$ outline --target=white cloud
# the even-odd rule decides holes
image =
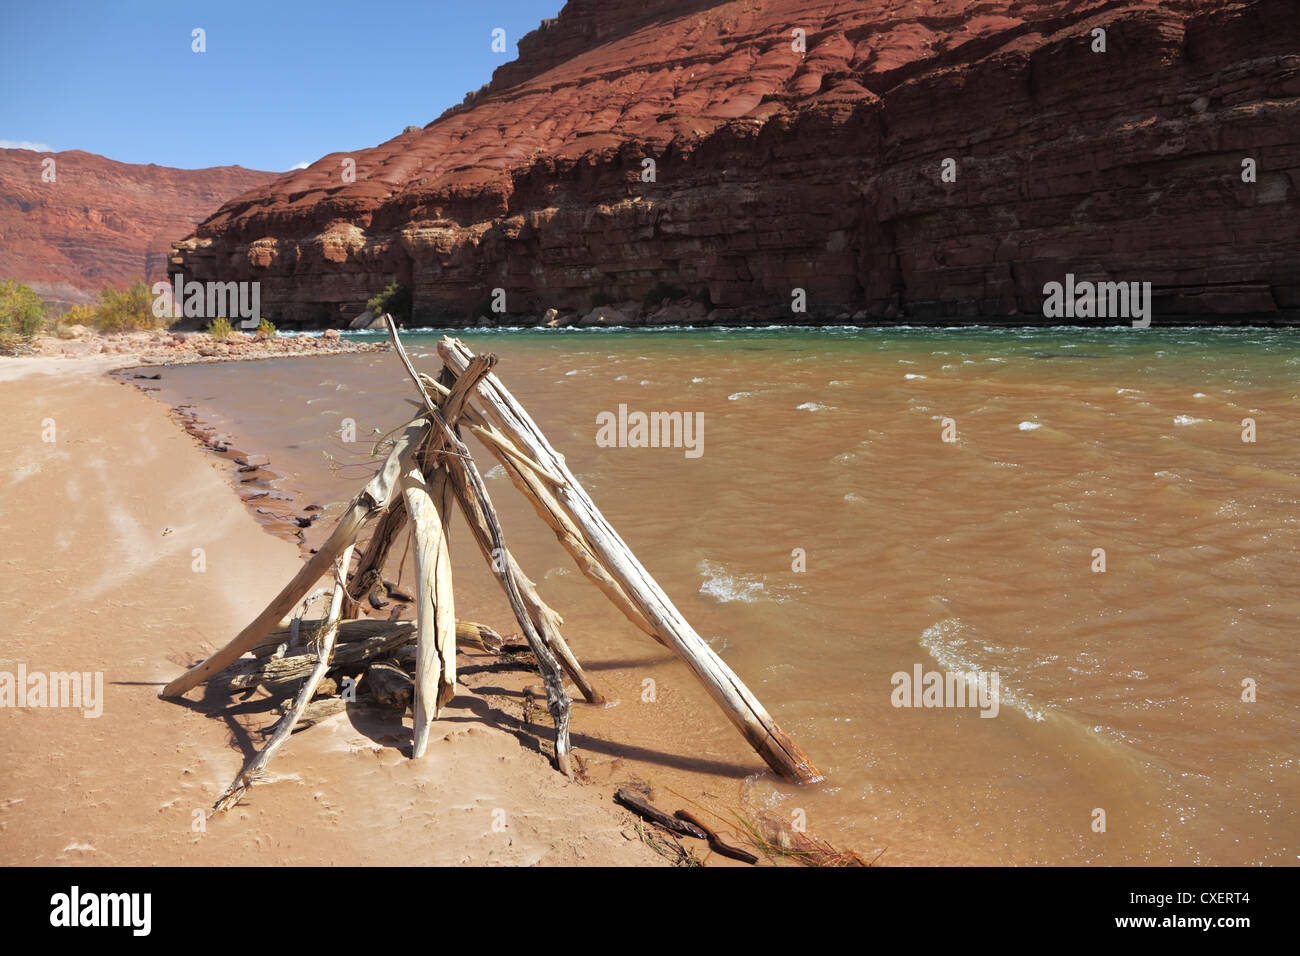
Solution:
[[[290,167],[291,170],[295,170],[306,169],[310,164],[304,161],[296,164]]]
[[[41,152],[56,152],[49,144],[26,141],[20,141],[0,139],[0,148],[11,149],[23,149]]]

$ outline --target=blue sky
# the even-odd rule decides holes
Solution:
[[[562,7],[564,0],[486,0],[477,3],[436,0],[17,0],[0,0],[0,147],[39,143],[39,148],[88,150],[119,161],[191,168],[232,164],[279,172],[329,153],[369,147],[399,134],[406,125],[424,125],[490,79],[493,69],[517,57],[516,41]],[[506,30],[506,53],[491,51],[493,28]],[[192,52],[192,29],[206,30],[206,53]]]

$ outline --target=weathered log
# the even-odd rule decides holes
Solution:
[[[418,642],[415,685],[412,756],[418,758],[424,754],[432,721],[455,693],[455,619],[448,539],[446,527],[452,494],[447,471],[437,465],[439,453],[447,442],[459,447],[452,450],[466,455],[464,448],[451,430],[477,381],[490,371],[494,357],[468,363],[463,378],[438,407],[426,391],[401,342],[393,318],[386,314],[385,318],[396,354],[419,391],[437,428],[430,437],[427,450],[413,445],[401,467],[402,489],[415,532],[418,586],[417,591]],[[435,467],[428,484],[424,475]]]
[[[498,461],[516,489],[520,491],[552,530],[561,544],[575,560],[581,572],[596,584],[625,615],[644,632],[660,643],[664,641],[592,553],[581,533],[566,512],[556,501],[549,486],[563,486],[565,481],[523,455],[512,443],[484,421],[483,426],[468,424],[471,432],[480,438]],[[449,394],[448,381],[434,381],[423,375],[425,385]],[[471,406],[462,415],[468,419],[481,418]],[[455,385],[455,375],[445,365],[442,372]],[[567,645],[562,645],[561,661],[566,664]]]
[[[312,670],[316,657],[314,653],[307,652],[258,660],[242,659],[218,675],[231,692],[248,691],[262,685],[275,692],[306,677]],[[387,629],[382,633],[336,646],[331,670],[344,671],[414,642],[416,638],[414,622],[363,621],[350,623],[382,626]]]
[[[331,671],[347,670],[417,642],[416,622],[361,619],[340,623]],[[315,659],[314,653],[300,652],[277,658],[268,656],[258,659],[241,658],[214,678],[224,683],[231,692],[252,690],[262,684],[275,691],[300,680],[311,672]],[[456,625],[456,642],[458,647],[470,647],[498,654],[506,642],[493,628],[474,622],[458,621]]]
[[[429,484],[412,456],[405,464],[401,479],[408,512],[414,525],[417,581],[417,654],[414,702],[413,742],[412,757],[419,758],[426,752],[431,724],[455,693],[455,616],[449,552],[445,523],[449,475],[439,468]]]
[[[301,688],[291,708],[277,724],[275,732],[261,751],[248,761],[214,806],[217,811],[225,810],[237,804],[244,793],[264,771],[275,753],[291,735],[296,723],[315,695],[318,687],[330,667],[335,638],[346,594],[346,580],[354,545],[347,545],[336,564],[336,583],[325,625],[318,634],[316,651],[318,660]]]
[[[558,631],[553,612],[540,600],[532,586],[512,558],[507,557],[505,571],[497,575],[543,678],[550,713],[556,730],[556,766],[567,776],[572,778],[569,737],[570,701],[564,687],[559,662],[552,648],[557,645],[568,651]],[[475,469],[459,472],[452,482],[463,513],[477,536],[485,531],[488,539],[480,544],[485,557],[496,571],[495,555],[509,555],[499,524],[481,478]],[[570,653],[572,669],[580,678],[579,684],[594,702],[603,702],[603,698],[587,680],[585,674]]]
[[[579,530],[567,513],[558,503],[550,489],[533,474],[519,468],[508,458],[498,455],[498,460],[514,485],[532,505],[535,511],[552,530],[560,543],[572,556],[581,572],[599,588],[632,623],[659,643],[667,645],[654,628],[592,552]]]
[[[344,550],[353,546],[360,530],[367,519],[388,506],[397,488],[400,457],[407,447],[428,435],[428,421],[422,418],[410,422],[395,441],[393,449],[379,471],[353,500],[329,537],[286,586],[257,617],[224,647],[168,684],[161,693],[162,698],[180,696],[225,668],[262,639],[284,616],[290,612]]]
[[[506,578],[511,577],[520,596],[525,612],[543,641],[552,651],[589,703],[604,705],[605,697],[595,687],[564,640],[559,630],[560,616],[542,600],[533,582],[525,575],[511,552],[507,550],[503,554],[496,551],[489,523],[484,511],[472,489],[467,469],[476,467],[472,460],[449,459],[447,464],[459,507],[485,559],[505,592],[509,595]],[[492,503],[487,498],[486,505],[490,508]]]
[[[448,391],[440,407],[435,405],[405,351],[392,318],[385,315],[391,341],[402,363],[423,397],[436,430],[429,444],[426,460],[445,448],[449,459],[444,464],[452,468],[459,461],[467,466],[463,472],[489,527],[494,551],[500,554],[506,553],[503,534],[487,495],[486,488],[467,448],[454,431],[455,420],[468,407],[468,395],[491,371],[496,356],[476,356],[467,361],[454,384]],[[548,691],[548,707],[556,727],[556,761],[558,769],[572,780],[569,738],[570,704],[556,660],[527,615],[515,581],[506,574],[507,595],[520,626],[539,663]],[[420,694],[419,681],[417,677],[417,702]],[[445,467],[441,473],[448,474]]]
[[[404,498],[396,496],[388,508],[376,523],[374,532],[361,556],[360,561],[349,585],[349,595],[356,602],[366,599],[381,580],[382,569],[396,537],[406,523],[407,517]]]
[[[756,864],[759,859],[757,855],[747,850],[726,843],[718,834],[705,824],[696,816],[684,809],[678,809],[673,816],[696,827],[704,833],[711,848],[720,855],[751,864]]]
[[[292,627],[279,627],[267,633],[249,652],[259,659],[271,657],[280,646],[287,646],[285,659],[302,653],[303,646],[324,623],[323,619],[307,619],[300,622],[297,636]],[[340,646],[351,643],[391,632],[394,626],[392,622],[368,618],[341,621],[336,642]],[[244,673],[250,672],[247,659],[240,659],[233,667],[244,667]],[[227,673],[233,669],[227,667]]]
[[[504,639],[499,633],[489,626],[470,621],[464,621],[458,620],[456,624],[456,642],[458,647],[472,646],[492,654],[498,654],[505,643]]]
[[[621,788],[615,793],[614,800],[647,820],[677,834],[688,836],[703,840],[707,839],[705,832],[692,824],[678,819],[655,807],[642,795],[626,788]]]
[[[379,662],[368,668],[362,683],[374,700],[383,706],[403,712],[411,705],[414,693],[414,684],[411,677],[399,668]]]
[[[784,732],[747,687],[695,631],[616,532],[527,413],[493,373],[478,383],[476,393],[488,418],[522,452],[566,482],[554,488],[554,496],[575,523],[592,552],[659,637],[685,662],[734,724],[773,770],[796,782],[818,782],[824,777],[802,750]],[[461,376],[473,360],[473,355],[463,343],[445,336],[438,342],[438,353],[454,375]]]
[[[560,632],[563,618],[541,599],[534,582],[529,579],[509,549],[496,549],[486,513],[495,514],[487,488],[473,458],[466,449],[464,456],[449,456],[446,461],[462,512],[484,556],[503,589],[509,595],[506,578],[512,578],[538,635],[558,659],[588,703],[604,706],[606,699],[587,675]],[[464,376],[459,380],[444,366],[437,382],[422,376],[428,384],[446,395],[466,392]],[[467,404],[462,411],[463,416],[482,417]],[[503,468],[514,469],[516,464],[503,458]],[[469,368],[475,371],[475,382],[478,377],[475,362]],[[493,356],[488,370],[496,363]],[[481,490],[482,503],[475,488]],[[508,441],[501,439],[502,445],[509,445]]]
[[[297,733],[346,710],[347,702],[340,696],[332,696],[312,700],[303,711],[291,731]],[[276,707],[276,712],[282,715],[288,714],[293,708],[293,700],[286,700]],[[261,732],[265,737],[274,734],[282,724],[278,722]]]

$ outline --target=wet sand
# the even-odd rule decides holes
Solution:
[[[666,861],[635,837],[628,814],[612,804],[606,787],[567,782],[491,713],[485,699],[464,687],[451,703],[425,760],[411,762],[401,751],[402,726],[362,713],[344,713],[293,737],[271,765],[270,777],[229,814],[198,823],[273,719],[258,700],[229,707],[196,691],[184,702],[161,701],[157,691],[186,665],[229,640],[273,595],[300,565],[297,546],[266,535],[229,486],[221,466],[168,418],[168,408],[104,373],[130,359],[115,355],[77,359],[0,359],[0,408],[9,426],[0,433],[0,454],[7,463],[0,523],[5,581],[0,607],[5,626],[0,671],[102,672],[104,701],[98,718],[73,708],[0,707],[4,773],[0,788],[0,864],[551,864],[656,865]],[[193,571],[195,548],[203,549],[206,572]],[[52,418],[55,441],[41,441]]]

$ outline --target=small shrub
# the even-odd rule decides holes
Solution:
[[[398,283],[389,283],[382,292],[369,299],[366,304],[368,310],[376,317],[380,317],[386,313],[391,314],[396,321],[401,322],[410,320],[412,309],[413,297],[410,289]]]
[[[16,340],[29,340],[44,327],[45,307],[37,294],[29,287],[12,278],[0,282],[0,335]]]
[[[61,318],[56,325],[56,331],[60,338],[72,338],[72,333],[68,330],[73,326],[79,325],[87,327],[94,327],[96,311],[95,306],[85,305],[72,306]]]
[[[217,317],[210,325],[207,331],[210,337],[215,341],[224,341],[230,338],[235,331],[226,317]]]
[[[165,323],[153,315],[153,298],[143,281],[138,281],[125,291],[110,287],[102,289],[100,303],[96,309],[92,324],[99,330],[107,333],[157,329]]]
[[[257,329],[257,337],[262,338],[272,339],[277,337],[277,330],[274,324],[264,317],[259,322]]]

